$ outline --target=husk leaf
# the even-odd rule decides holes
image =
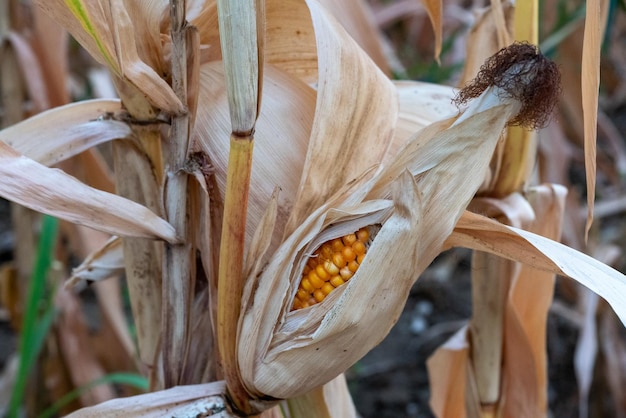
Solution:
[[[537,269],[569,277],[577,281],[605,299],[612,307],[622,322],[626,324],[626,276],[586,255],[559,243],[529,232],[502,224],[471,212],[465,212],[459,221],[453,233],[446,242],[446,248],[459,246],[492,253],[505,258],[530,265]]]
[[[116,139],[125,138],[131,136],[131,130],[125,123],[106,119],[107,115],[121,111],[121,104],[119,100],[111,99],[99,99],[80,102],[57,107],[39,114],[0,131],[0,140],[11,146],[18,152],[44,165],[50,166],[76,155],[96,145]]]
[[[368,181],[366,174],[327,202],[312,215],[283,243],[259,278],[257,290],[252,299],[244,302],[245,315],[241,325],[240,362],[242,377],[250,393],[281,398],[290,398],[325,383],[354,363],[381,340],[398,318],[412,284],[439,252],[441,245],[482,181],[495,145],[513,107],[505,105],[484,108],[484,101],[479,100],[466,117],[445,121],[417,134],[394,162],[374,179]],[[362,225],[383,224],[361,267],[348,283],[329,295],[322,303],[301,311],[288,312],[300,277],[298,271],[306,260],[306,254],[325,241]],[[303,383],[298,386],[284,384],[286,378]],[[371,200],[362,201],[369,190]],[[458,170],[466,175],[450,175]],[[373,200],[377,195],[386,200]],[[334,228],[324,231],[331,223]]]
[[[80,182],[76,179],[57,169],[51,169],[21,155],[3,142],[0,142],[0,176],[3,180],[0,184],[0,194],[5,198],[37,211],[59,217],[74,223],[91,227],[115,235],[151,238],[158,238],[177,243],[178,238],[171,225],[143,206],[122,197],[94,189]]]

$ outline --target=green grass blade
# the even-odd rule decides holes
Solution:
[[[36,361],[37,357],[45,339],[45,335],[38,335],[39,332],[48,332],[53,316],[52,304],[49,304],[50,308],[43,315],[44,320],[40,322],[40,305],[45,293],[46,283],[46,276],[52,260],[54,245],[56,241],[58,226],[58,220],[49,216],[44,216],[42,226],[41,234],[38,246],[34,269],[28,285],[26,303],[19,343],[19,363],[17,376],[6,416],[10,418],[17,417],[20,405],[22,401],[28,377]]]

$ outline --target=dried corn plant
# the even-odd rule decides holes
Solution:
[[[381,341],[399,317],[412,285],[435,257],[450,246],[463,246],[529,265],[534,280],[550,283],[555,273],[571,277],[602,296],[625,322],[626,278],[613,269],[555,241],[559,232],[533,221],[536,214],[558,217],[561,187],[537,187],[520,196],[518,181],[504,200],[475,199],[471,207],[499,221],[466,210],[493,170],[493,153],[501,155],[501,134],[510,124],[538,127],[547,119],[560,89],[554,67],[529,44],[521,43],[500,51],[460,97],[466,99],[460,110],[451,104],[454,89],[421,83],[389,81],[380,46],[357,28],[372,24],[364,8],[348,17],[334,2],[261,0],[148,2],[56,0],[37,3],[111,73],[121,100],[98,100],[60,106],[0,131],[0,195],[23,206],[114,235],[86,258],[66,284],[79,287],[125,269],[137,333],[138,369],[150,379],[151,393],[109,401],[75,412],[73,416],[156,416],[167,415],[266,416],[356,416],[342,373]],[[103,142],[113,142],[116,193],[99,189],[50,166]],[[442,401],[460,417],[465,386]],[[430,1],[428,10],[436,28],[441,28],[441,5]],[[520,206],[528,211],[519,215],[508,208]],[[550,100],[528,93],[540,89]],[[526,386],[521,397],[540,388]],[[524,133],[515,145],[529,143]],[[521,370],[506,370],[515,378]],[[479,398],[470,398],[476,411]]]

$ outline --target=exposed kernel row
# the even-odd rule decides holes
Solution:
[[[369,237],[368,227],[364,227],[356,232],[327,242],[320,246],[308,260],[302,272],[302,278],[292,306],[292,310],[302,309],[323,301],[328,294],[349,280],[356,273],[366,254]]]

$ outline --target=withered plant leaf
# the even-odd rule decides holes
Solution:
[[[34,116],[0,131],[0,140],[11,146],[18,152],[44,165],[50,166],[76,155],[96,145],[116,139],[125,138],[131,136],[131,130],[125,123],[104,119],[108,115],[121,110],[121,104],[119,100],[111,99],[99,99],[79,102],[57,107]]]
[[[442,0],[423,0],[422,3],[423,3],[432,24],[435,37],[435,42],[434,57],[436,61],[440,64],[440,56],[442,48],[443,31],[442,18]]]
[[[470,347],[467,341],[468,329],[466,325],[448,339],[435,353],[428,358],[427,363],[431,395],[429,404],[437,418],[466,418],[466,383],[468,379],[468,368]]]
[[[500,256],[532,266],[538,269],[569,277],[577,281],[605,299],[612,307],[622,322],[626,324],[626,276],[606,265],[586,255],[559,243],[529,232],[504,225],[477,214],[465,212],[459,221],[453,233],[446,242],[446,248],[459,246],[492,253]]]
[[[50,103],[43,77],[44,72],[34,50],[24,37],[20,34],[14,32],[10,32],[5,41],[0,44],[0,59],[3,60],[7,59],[6,54],[12,54],[14,53],[20,68],[21,73],[24,79],[24,85],[32,101],[35,113],[42,111],[50,107]]]
[[[597,112],[598,106],[600,75],[600,56],[603,36],[605,29],[608,12],[608,0],[599,0],[586,3],[586,15],[583,44],[581,69],[582,87],[581,85],[584,128],[585,166],[587,190],[587,218],[585,232],[585,237],[587,237],[593,218],[594,199],[595,195],[596,165]]]
[[[314,1],[308,2],[315,31],[318,49],[319,82],[315,116],[301,182],[286,230],[289,234],[316,208],[344,185],[360,175],[365,170],[379,163],[385,154],[392,137],[398,110],[397,97],[393,85],[387,78],[348,35],[338,22]]]
[[[350,35],[386,75],[390,76],[391,72],[384,53],[381,38],[380,30],[377,26],[368,4],[362,0],[346,0],[342,1],[324,0],[319,0],[319,3],[325,7],[342,25]],[[441,41],[441,35],[438,40]],[[435,2],[438,0],[431,0]]]
[[[91,345],[86,322],[81,311],[80,303],[75,295],[61,288],[55,295],[55,306],[61,311],[60,319],[55,329],[58,336],[60,350],[64,359],[74,387],[84,386],[91,382],[104,376],[106,372],[96,357]],[[110,384],[99,385],[88,391],[81,393],[80,398],[82,404],[88,406],[97,404],[111,399],[115,396],[113,388]]]
[[[270,65],[266,65],[265,72],[263,107],[256,125],[251,181],[251,192],[248,202],[248,212],[246,230],[249,242],[264,213],[276,186],[281,189],[278,198],[278,225],[272,236],[272,247],[276,249],[282,237],[288,209],[292,206],[297,191],[315,110],[315,92],[311,87],[290,75]],[[193,149],[210,156],[212,168],[217,184],[218,192],[223,200],[226,184],[226,170],[228,162],[228,147],[224,147],[224,138],[228,138],[230,131],[229,113],[221,62],[204,64],[201,69],[199,100],[199,106],[193,138]]]
[[[318,65],[315,33],[308,8],[304,1],[296,0],[270,0],[266,2],[267,30],[267,37],[265,49],[265,57],[268,64],[272,64],[297,77],[309,85],[318,81]]]
[[[68,33],[60,25],[48,16],[38,7],[32,7],[32,11],[34,19],[34,34],[32,43],[42,67],[46,70],[42,73],[46,83],[46,88],[49,102],[51,106],[59,106],[68,103],[70,100],[67,85],[69,78],[68,48],[69,50]]]
[[[136,396],[111,400],[92,407],[81,409],[69,415],[68,418],[90,418],[120,416],[131,418],[138,418],[163,417],[164,411],[167,411],[167,416],[201,416],[212,412],[211,417],[220,418],[235,418],[227,410],[224,395],[226,389],[224,381],[203,384],[180,386],[166,390],[153,392]]]
[[[46,213],[77,224],[88,226],[115,235],[151,238],[159,238],[172,242],[178,242],[178,238],[172,226],[145,207],[122,197],[94,189],[88,186],[60,170],[48,168],[20,154],[3,142],[0,142],[0,196],[39,212]]]
[[[71,276],[65,284],[67,287],[76,285],[81,281],[86,281],[90,282],[103,280],[112,276],[123,272],[124,266],[124,260],[122,246],[122,240],[115,236],[110,238],[104,245],[93,252],[77,267],[72,270]]]
[[[175,113],[182,113],[185,108],[166,81],[145,61],[154,62],[155,58],[149,59],[140,56],[140,52],[145,54],[153,53],[148,45],[137,46],[154,38],[141,38],[151,31],[143,26],[149,22],[139,16],[131,16],[123,0],[97,1],[71,0],[60,0],[44,1],[40,0],[36,3],[56,21],[69,31],[94,58],[109,68],[116,76],[129,82],[145,95],[152,104],[161,109]],[[156,12],[163,9],[153,7],[151,8],[141,8],[141,12],[149,11]]]
[[[347,386],[345,375],[341,374],[330,382],[303,395],[286,401],[290,417],[331,418],[337,417],[348,418],[355,418],[358,416]]]

